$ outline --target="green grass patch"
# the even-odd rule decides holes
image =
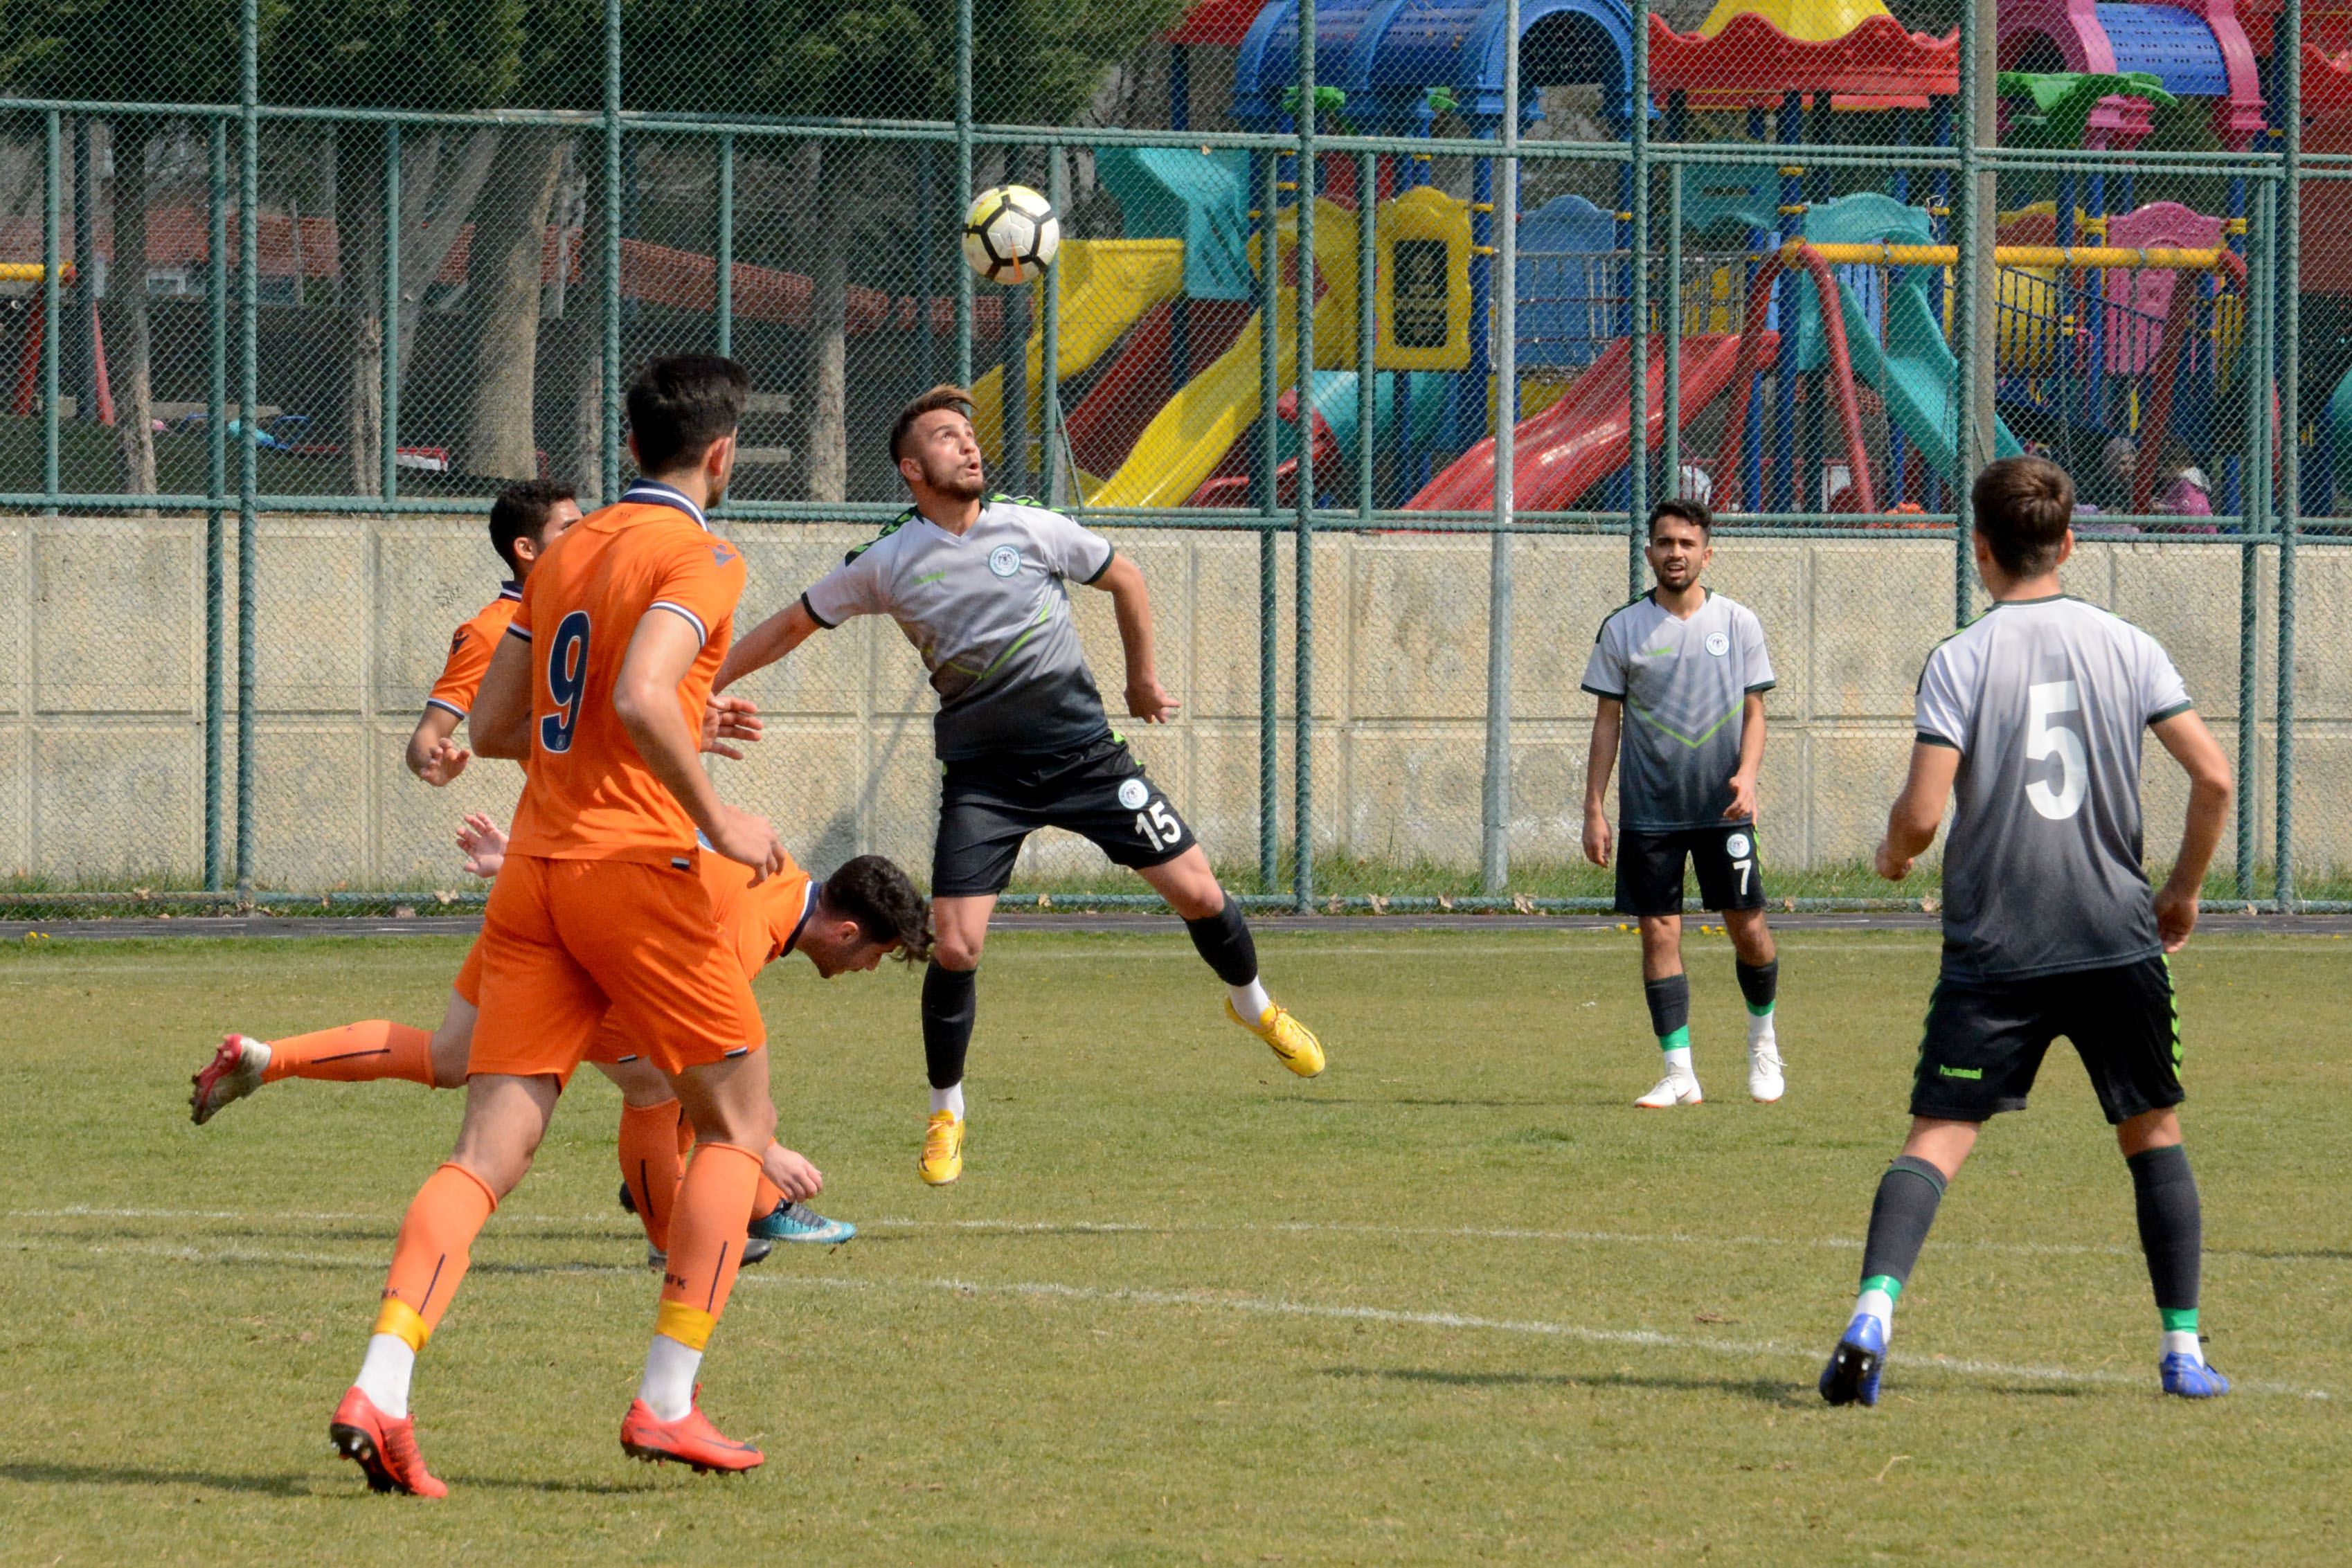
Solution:
[[[433,1021],[463,947],[455,940],[15,944],[0,949],[0,1562],[1054,1563],[2320,1563],[2345,1550],[2352,1268],[2336,1195],[2352,1083],[2344,942],[2327,937],[2200,938],[2176,962],[2188,1054],[2189,1146],[2205,1189],[2210,1351],[2242,1392],[2204,1406],[2158,1396],[2157,1335],[2125,1171],[2072,1057],[2054,1051],[2032,1112],[1999,1120],[1954,1187],[1902,1309],[1881,1407],[1829,1411],[1811,1385],[1852,1297],[1872,1186],[1895,1145],[1936,946],[1931,936],[1795,931],[1782,939],[1784,1103],[1745,1099],[1740,1004],[1721,938],[1689,938],[1702,1107],[1661,1114],[1629,1107],[1655,1075],[1632,936],[1613,931],[1263,934],[1267,978],[1330,1047],[1330,1071],[1301,1082],[1219,1017],[1219,991],[1181,937],[1002,936],[984,966],[965,1180],[932,1192],[911,1171],[924,1109],[914,974],[824,982],[789,961],[761,979],[785,1136],[827,1171],[824,1207],[866,1228],[843,1249],[789,1249],[745,1276],[706,1365],[706,1406],[728,1430],[764,1442],[767,1469],[735,1482],[631,1465],[616,1447],[655,1305],[640,1235],[614,1205],[614,1093],[582,1073],[529,1180],[494,1218],[415,1390],[426,1456],[455,1490],[445,1504],[373,1497],[325,1444],[326,1416],[357,1364],[403,1206],[450,1145],[460,1099],[405,1084],[276,1084],[200,1130],[185,1120],[185,1080],[226,1027],[267,1036],[367,1016]]]

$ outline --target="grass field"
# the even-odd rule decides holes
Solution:
[[[1370,933],[1347,929],[1265,934],[1266,974],[1331,1047],[1331,1071],[1301,1083],[1219,1017],[1216,991],[1180,937],[1000,937],[984,968],[966,1179],[932,1193],[911,1172],[923,1103],[911,974],[819,981],[795,962],[762,978],[787,1138],[826,1168],[825,1208],[866,1227],[843,1249],[787,1248],[744,1277],[706,1367],[706,1405],[726,1429],[764,1443],[767,1468],[731,1482],[631,1465],[615,1443],[654,1308],[638,1232],[614,1206],[614,1094],[583,1073],[530,1179],[493,1220],[415,1387],[424,1449],[454,1494],[443,1504],[371,1496],[324,1441],[325,1418],[355,1367],[403,1205],[447,1146],[459,1100],[406,1085],[276,1085],[200,1130],[185,1119],[185,1078],[225,1026],[265,1035],[373,1014],[431,1021],[461,951],[455,942],[55,945],[0,953],[0,1559],[11,1563],[164,1562],[1112,1563],[1549,1562],[2322,1563],[2347,1550],[2352,1352],[2342,1132],[2352,1101],[2347,943],[2332,938],[2202,938],[2176,962],[2189,1058],[2189,1144],[2205,1189],[2208,1348],[2242,1392],[2210,1406],[2164,1400],[2127,1179],[2072,1056],[2053,1054],[2035,1111],[1999,1122],[1952,1192],[1903,1307],[1881,1406],[1828,1411],[1811,1385],[1851,1300],[1872,1186],[1895,1145],[1935,946],[1926,936],[1822,931],[1783,936],[1782,1034],[1792,1089],[1776,1107],[1746,1100],[1729,953],[1719,936],[1691,939],[1703,1109],[1637,1113],[1627,1103],[1654,1078],[1631,936],[1614,932]]]

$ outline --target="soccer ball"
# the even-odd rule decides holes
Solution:
[[[1021,185],[1002,185],[982,192],[970,209],[962,235],[963,255],[973,270],[989,281],[1007,285],[1024,284],[1040,276],[1056,253],[1060,235],[1058,216],[1045,198],[1034,190]]]

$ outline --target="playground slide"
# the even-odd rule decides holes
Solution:
[[[1923,268],[1906,268],[1904,284],[1891,290],[1886,305],[1885,343],[1874,337],[1861,301],[1843,284],[1839,290],[1854,378],[1875,388],[1886,404],[1888,416],[1936,473],[1950,474],[1957,464],[1956,419],[1958,366],[1920,278],[1935,275]],[[2023,448],[2004,423],[1996,420],[1996,454],[2001,457],[2019,455]]]
[[[1629,372],[1630,340],[1612,342],[1563,398],[1515,427],[1514,506],[1529,510],[1563,510],[1595,484],[1627,464],[1630,443]],[[1495,443],[1491,437],[1466,451],[1408,503],[1408,510],[1482,511],[1492,505]],[[1685,337],[1679,419],[1685,425],[1726,388],[1738,359],[1741,338],[1736,334],[1707,334]],[[1664,340],[1653,339],[1647,361],[1647,444],[1656,448],[1664,440]]]
[[[1058,374],[1072,378],[1090,367],[1156,305],[1180,292],[1183,284],[1183,242],[1167,238],[1066,242],[1056,259],[1062,289],[1057,354]],[[976,432],[991,462],[1002,461],[1003,367],[990,368],[974,387]],[[1033,412],[1029,430],[1040,428],[1034,413],[1043,369],[1043,330],[1028,337],[1025,383]]]

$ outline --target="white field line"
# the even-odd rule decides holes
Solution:
[[[856,1220],[860,1230],[957,1230],[979,1233],[1108,1235],[1189,1234],[1328,1234],[1419,1239],[1500,1240],[1602,1245],[1784,1249],[1794,1247],[1859,1252],[1864,1242],[1853,1237],[1795,1239],[1754,1235],[1712,1236],[1681,1232],[1633,1233],[1549,1228],[1379,1226],[1312,1221],[1230,1224],[1091,1220],[927,1219],[892,1217]],[[384,1213],[213,1210],[72,1206],[59,1208],[0,1211],[8,1219],[110,1218],[145,1220],[340,1221],[396,1226],[399,1216]],[[2048,1257],[2101,1256],[2138,1258],[2140,1249],[2126,1246],[1938,1239],[1932,1245],[1940,1249]],[[501,1222],[501,1228],[513,1235],[533,1226],[608,1225],[636,1233],[620,1223],[616,1210],[577,1216],[517,1215]],[[2286,1266],[2332,1263],[2332,1259],[2263,1257],[2259,1260]],[[2224,1258],[2252,1256],[2242,1249],[2208,1248],[2207,1256]]]
[[[744,1273],[737,1282],[753,1288],[835,1290],[899,1294],[933,1292],[1144,1307],[1200,1309],[1239,1313],[1555,1338],[1584,1343],[1704,1354],[1739,1359],[1818,1360],[1820,1351],[1771,1342],[1705,1339],[1643,1330],[1613,1330],[1539,1320],[1504,1319],[1444,1312],[1403,1310],[1235,1296],[1202,1290],[1172,1291],[1092,1287],[1049,1281],[984,1282],[944,1278],[923,1281],[878,1281]],[[208,1250],[194,1247],[140,1244],[62,1244],[54,1239],[4,1239],[0,1246],[47,1251],[79,1251],[91,1256],[131,1256],[188,1262],[294,1265],[373,1270],[383,1267],[382,1258],[240,1249]],[[1898,1352],[1889,1355],[1890,1364],[1935,1369],[1968,1377],[2003,1378],[2079,1385],[2145,1386],[2146,1375]],[[2240,1380],[2234,1386],[2242,1393],[2317,1400],[2332,1399],[2329,1390],[2260,1380]],[[528,1271],[585,1275],[643,1276],[643,1268],[582,1264]]]

